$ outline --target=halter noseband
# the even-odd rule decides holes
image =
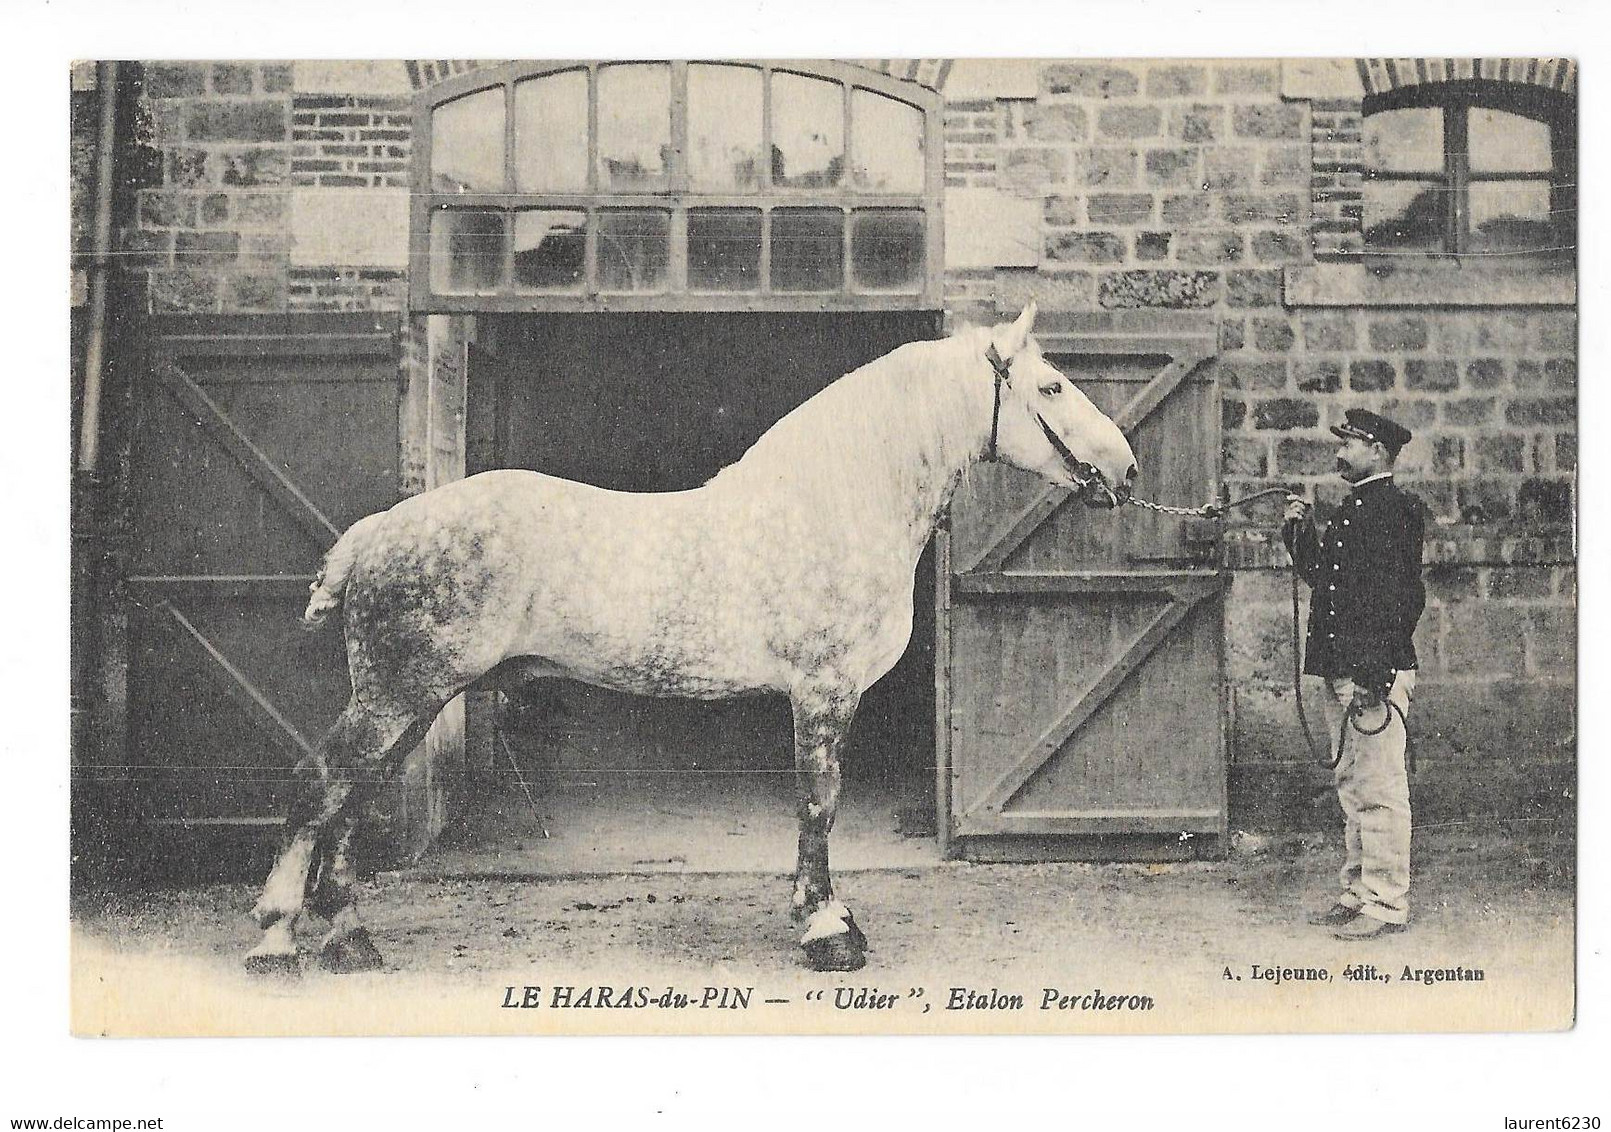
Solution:
[[[1093,480],[1100,480],[1100,472],[1095,466],[1077,457],[1037,411],[1035,418],[1047,440],[1060,456],[1076,483],[1076,490],[1083,491]],[[985,459],[990,463],[998,460],[998,438],[1002,387],[1010,383],[1010,360],[1003,359],[992,342],[984,355],[994,371],[994,393],[990,439]]]

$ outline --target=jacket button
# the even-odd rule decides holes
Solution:
[[[1327,633],[1327,639],[1335,639],[1335,633]]]
[[[1358,499],[1355,499],[1354,503],[1355,507],[1362,506],[1362,500]]]
[[[1347,519],[1345,517],[1342,521],[1342,525],[1346,527],[1351,522]]]
[[[1336,571],[1340,570],[1340,564],[1333,564],[1333,570]]]
[[[1334,584],[1328,586],[1328,591],[1335,591],[1336,587]]]

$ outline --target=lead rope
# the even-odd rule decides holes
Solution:
[[[1361,711],[1356,703],[1349,703],[1340,726],[1335,753],[1322,755],[1307,718],[1301,684],[1302,654],[1299,577],[1294,563],[1291,578],[1291,650],[1293,661],[1293,693],[1299,720],[1312,756],[1326,770],[1335,771],[1342,759],[1349,731],[1364,736],[1374,736],[1386,731],[1396,713],[1405,731],[1407,770],[1413,776],[1416,768],[1416,753],[1403,710],[1386,695],[1382,700],[1384,715],[1381,725],[1371,729],[1359,726]]]
[[[1299,721],[1311,754],[1315,761],[1326,769],[1334,771],[1341,761],[1346,735],[1346,717],[1344,728],[1340,730],[1335,756],[1323,749],[1315,738],[1307,717],[1301,682],[1302,670],[1302,652],[1299,578],[1295,562],[1291,571],[1291,648],[1293,675],[1293,692]]]

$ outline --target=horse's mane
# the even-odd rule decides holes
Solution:
[[[800,491],[811,506],[842,513],[887,506],[896,513],[938,478],[947,478],[965,467],[981,447],[988,409],[988,384],[982,376],[977,387],[961,375],[968,370],[969,352],[977,348],[977,368],[982,368],[989,330],[967,327],[944,339],[908,343],[840,378],[782,418],[737,461],[714,476],[708,486],[773,492]]]

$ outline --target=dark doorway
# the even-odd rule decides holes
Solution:
[[[653,492],[695,488],[744,453],[775,421],[843,374],[909,341],[937,336],[937,312],[801,314],[571,314],[507,316],[485,321],[478,336],[490,348],[472,353],[468,472],[517,466],[618,490]],[[478,818],[476,840],[515,837],[531,822],[515,815],[531,808],[510,778],[524,778],[550,826],[566,825],[565,805],[578,790],[620,795],[624,808],[643,796],[676,797],[682,809],[767,800],[765,820],[782,828],[791,810],[769,804],[793,787],[789,704],[781,696],[715,703],[637,697],[552,679],[527,692],[471,703],[470,766],[497,795],[481,800],[507,817],[500,831]],[[920,831],[933,807],[934,707],[933,559],[927,553],[917,573],[913,641],[902,661],[864,697],[845,762],[848,788],[867,788],[886,800],[891,833]]]

